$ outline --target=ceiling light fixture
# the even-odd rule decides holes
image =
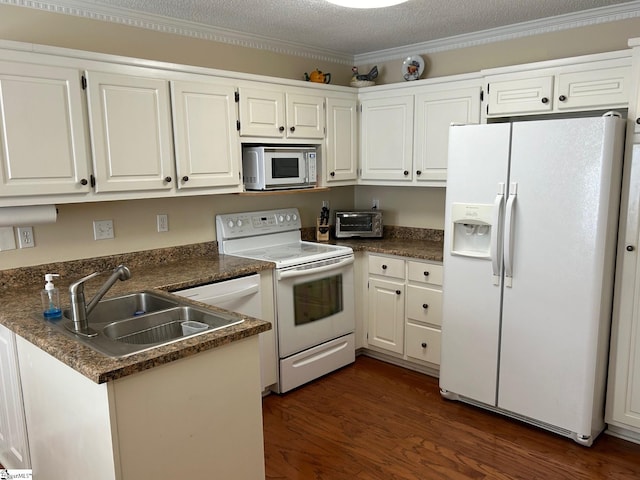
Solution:
[[[330,3],[340,6],[350,8],[369,9],[378,8],[382,8],[397,5],[405,2],[408,0],[326,0]]]

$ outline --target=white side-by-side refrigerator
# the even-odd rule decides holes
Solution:
[[[604,403],[612,300],[619,199],[624,142],[625,121],[614,113],[596,117],[526,121],[480,125],[452,126],[450,132],[445,224],[442,346],[440,385],[443,396],[489,408],[569,437],[586,446],[604,429]]]

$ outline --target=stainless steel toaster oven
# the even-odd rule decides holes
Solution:
[[[382,212],[377,210],[369,211],[337,211],[335,221],[335,232],[336,238],[362,237],[379,238],[383,237],[383,229]]]

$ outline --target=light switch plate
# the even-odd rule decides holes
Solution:
[[[168,215],[166,214],[158,214],[157,217],[157,231],[160,232],[166,232],[169,230],[168,221]]]
[[[112,239],[114,238],[113,220],[103,220],[101,221],[93,221],[94,237],[95,240]]]

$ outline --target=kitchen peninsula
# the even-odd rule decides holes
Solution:
[[[123,358],[106,357],[72,340],[39,318],[42,269],[49,265],[0,272],[0,286],[4,307],[0,317],[0,324],[15,333],[33,472],[36,478],[59,479],[81,478],[106,479],[162,478],[166,477],[255,479],[264,477],[264,467],[258,334],[271,328],[268,322],[245,316],[242,323]],[[270,275],[271,264],[221,255],[211,255],[210,245],[204,245],[58,264],[63,280],[59,282],[64,306],[67,299],[65,285],[87,273],[105,270],[118,263],[129,263],[133,279],[115,285],[109,296],[152,288],[160,293],[256,272]],[[96,291],[93,283],[87,287],[87,293]]]

